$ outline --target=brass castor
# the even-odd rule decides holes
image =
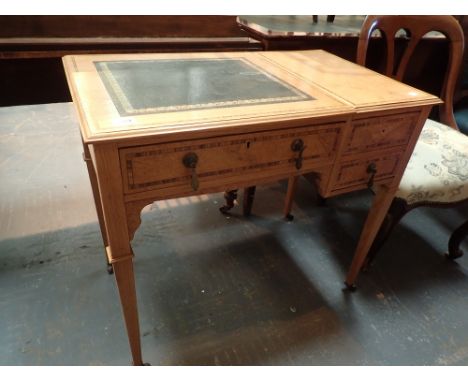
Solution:
[[[224,214],[228,212],[230,210],[235,206],[235,202],[237,199],[237,190],[235,190],[225,191],[224,196],[226,204],[223,206],[219,208],[219,211]]]

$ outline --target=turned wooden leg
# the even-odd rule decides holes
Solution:
[[[290,176],[288,182],[288,186],[283,213],[283,215],[286,219],[291,221],[294,217],[291,213],[292,206],[293,200],[297,186],[297,184],[299,176]]]
[[[219,208],[220,212],[222,213],[226,213],[233,208],[237,199],[237,189],[233,190],[225,191],[224,195],[225,201],[225,205]]]
[[[403,199],[394,198],[390,206],[382,224],[370,248],[364,264],[362,268],[368,269],[371,265],[374,260],[376,255],[395,227],[402,218],[410,209],[407,204]]]
[[[100,198],[98,185],[96,173],[92,162],[88,146],[83,143],[83,158],[87,166],[88,172],[89,177],[92,189],[94,202],[98,218],[99,225],[104,245],[104,248],[108,246],[108,242],[105,223],[102,206]],[[106,261],[107,271],[109,274],[113,274],[113,268],[111,264],[110,264],[106,255],[105,257]]]
[[[350,290],[354,290],[356,288],[354,283],[364,263],[368,253],[368,251],[373,242],[376,235],[385,217],[389,207],[394,197],[396,189],[383,186],[378,188],[364,225],[361,234],[350,269],[349,269],[345,283]]]
[[[243,202],[243,215],[248,217],[251,213],[253,203],[255,196],[256,186],[251,186],[253,187],[248,187],[244,189]]]
[[[449,240],[448,247],[449,252],[446,256],[450,259],[455,259],[463,256],[463,251],[460,250],[460,245],[462,241],[468,237],[468,221],[466,221],[453,232]]]
[[[134,366],[143,366],[141,349],[139,323],[134,275],[132,257],[126,258],[113,264],[115,276],[117,284],[123,313],[128,337]]]

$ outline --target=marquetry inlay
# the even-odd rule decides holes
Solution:
[[[352,124],[352,131],[347,146],[346,152],[351,153],[366,150],[370,150],[407,144],[411,135],[412,129],[416,122],[419,114],[417,113],[407,113],[381,117],[377,117],[355,120]]]
[[[334,189],[347,187],[358,184],[366,185],[369,179],[370,175],[367,171],[368,165],[372,162],[376,164],[377,171],[375,175],[375,179],[380,179],[393,176],[397,168],[401,156],[401,152],[394,152],[381,155],[374,158],[349,161],[340,165],[339,171],[336,179],[334,183]]]
[[[327,125],[330,127],[307,127],[290,131],[280,131],[275,134],[245,134],[241,136],[235,136],[230,139],[206,140],[199,140],[190,144],[165,144],[149,146],[145,149],[139,148],[135,150],[129,148],[121,150],[121,157],[124,162],[122,168],[125,169],[128,189],[135,190],[150,188],[181,182],[188,182],[191,176],[187,169],[182,166],[182,158],[185,153],[192,152],[202,156],[197,173],[198,179],[220,176],[235,175],[247,171],[252,171],[287,165],[294,167],[295,155],[290,146],[293,140],[297,138],[303,139],[307,146],[303,155],[304,163],[318,160],[323,161],[332,160],[337,150],[338,139],[343,123]],[[171,171],[166,171],[166,163],[163,158],[171,157],[170,162],[176,162],[177,166],[173,167]],[[137,179],[145,179],[144,183]],[[140,174],[145,171],[144,177]]]

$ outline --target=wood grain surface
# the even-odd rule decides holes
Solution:
[[[392,80],[384,76],[323,51],[300,51],[296,52],[245,52],[164,54],[94,55],[68,56],[63,59],[74,102],[78,105],[86,122],[82,124],[82,132],[85,142],[89,143],[104,140],[115,140],[139,137],[162,136],[175,133],[194,136],[198,133],[212,129],[224,129],[223,133],[248,132],[247,126],[258,125],[266,125],[271,129],[281,127],[285,121],[298,120],[306,121],[317,117],[369,112],[432,104],[439,101],[436,97]],[[103,84],[93,62],[136,60],[183,59],[189,58],[209,59],[224,58],[237,58],[246,60],[314,98],[310,101],[248,106],[243,106],[140,115],[128,117],[121,117]],[[255,126],[250,131],[256,130]]]
[[[320,194],[325,197],[367,188],[376,189],[377,193],[362,232],[346,282],[349,287],[353,285],[402,175],[431,106],[441,102],[437,97],[410,87],[323,51],[294,51],[290,52],[253,52],[68,56],[64,58],[65,70],[80,122],[88,166],[98,209],[102,208],[101,226],[110,262],[114,267],[134,364],[142,365],[135,286],[130,242],[139,226],[141,209],[153,201],[255,186],[283,179],[290,179],[284,211],[289,216],[298,175],[314,173]],[[96,69],[95,62],[154,60],[185,60],[190,59],[202,60],[231,59],[243,60],[307,97],[298,100],[231,105],[217,107],[121,116]],[[176,88],[180,92],[190,92],[195,86],[205,86],[195,75],[185,86]],[[194,159],[190,166],[185,160],[188,154]],[[163,93],[174,89],[162,88],[157,90]],[[219,91],[229,93],[229,86]]]

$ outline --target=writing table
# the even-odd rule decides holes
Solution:
[[[326,197],[372,187],[376,194],[361,234],[346,281],[348,287],[353,285],[395,192],[419,134],[432,106],[440,102],[439,98],[400,83],[323,51],[317,51],[88,55],[65,56],[63,61],[73,101],[79,116],[84,151],[106,253],[116,278],[134,364],[143,365],[141,351],[131,241],[140,223],[140,213],[143,207],[157,200],[215,192],[267,183],[308,173],[315,173],[320,194]],[[291,180],[288,195],[292,192]]]

